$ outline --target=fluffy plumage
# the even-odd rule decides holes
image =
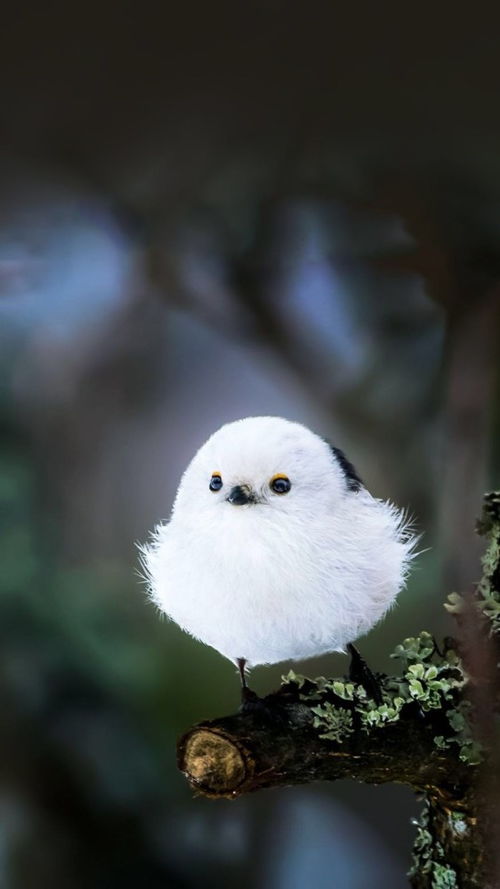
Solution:
[[[345,458],[310,430],[299,424],[275,417],[251,417],[222,426],[198,451],[182,477],[169,523],[156,527],[151,543],[142,549],[151,596],[160,609],[194,637],[211,646],[233,661],[242,657],[251,665],[306,658],[341,649],[371,628],[390,607],[404,584],[415,541],[401,511],[389,503],[372,497],[362,484],[353,486],[346,472]],[[276,494],[269,482],[277,474],[286,475],[292,484],[288,493]],[[228,502],[227,497],[238,485],[252,499],[243,505]],[[221,473],[222,487],[217,492],[208,489],[213,473]]]

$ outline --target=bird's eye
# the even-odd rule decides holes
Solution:
[[[287,476],[280,474],[274,476],[270,481],[270,487],[274,493],[279,494],[285,494],[289,492],[291,488],[291,483]]]
[[[209,485],[209,489],[214,492],[218,491],[222,488],[223,484],[222,479],[220,473],[213,473]]]

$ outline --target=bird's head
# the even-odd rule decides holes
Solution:
[[[251,511],[254,515],[262,510],[292,514],[317,513],[323,506],[330,509],[338,502],[359,489],[361,483],[354,470],[340,451],[334,449],[319,436],[300,424],[276,417],[251,417],[227,424],[211,436],[194,457],[183,476],[179,489],[174,510],[175,514],[209,513],[212,518],[222,510],[242,515]]]

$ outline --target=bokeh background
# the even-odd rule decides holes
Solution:
[[[478,577],[480,548],[473,529],[483,490],[499,483],[500,125],[498,42],[500,12],[490,4],[325,3],[270,0],[198,2],[47,2],[4,3],[0,36],[0,771],[0,884],[8,889],[186,889],[234,887],[241,889],[388,889],[405,887],[417,803],[407,789],[343,784],[267,792],[231,803],[195,799],[175,766],[175,738],[193,722],[232,711],[238,705],[238,681],[232,665],[157,617],[137,576],[137,545],[159,519],[167,519],[180,474],[195,450],[222,422],[253,414],[280,414],[306,423],[346,451],[373,492],[410,508],[423,535],[423,552],[396,609],[360,645],[374,669],[391,669],[390,652],[400,638],[426,628],[438,634],[451,630],[441,605],[447,591],[468,589]],[[310,674],[344,674],[347,661],[340,654],[302,666]],[[289,666],[256,670],[251,680],[259,693],[272,689]]]

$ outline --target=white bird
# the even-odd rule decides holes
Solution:
[[[198,450],[181,479],[169,523],[157,525],[150,543],[141,549],[151,597],[160,609],[184,630],[238,664],[244,689],[245,670],[256,665],[303,659],[343,649],[374,626],[394,602],[405,581],[416,541],[402,510],[369,494],[345,454],[302,425],[278,417],[251,417],[224,425]]]

